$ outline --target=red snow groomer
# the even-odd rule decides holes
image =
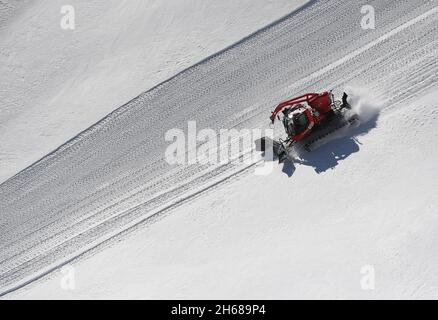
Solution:
[[[344,92],[341,101],[336,101],[331,91],[320,93],[309,93],[283,102],[277,105],[270,117],[272,124],[277,119],[282,122],[285,130],[288,136],[285,140],[273,141],[272,145],[274,153],[282,163],[287,157],[292,147],[298,143],[307,151],[312,151],[311,146],[316,142],[327,136],[335,131],[352,123],[358,118],[354,115],[347,116],[345,110],[351,109],[350,105],[347,101],[348,95]],[[262,150],[265,151],[266,137],[262,141]]]

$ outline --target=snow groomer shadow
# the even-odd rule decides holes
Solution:
[[[380,107],[368,97],[364,90],[349,89],[354,92],[350,96],[344,92],[341,100],[335,100],[333,92],[312,93],[297,97],[279,104],[272,113],[271,120],[273,126],[276,119],[283,126],[288,138],[275,140],[269,137],[265,137],[256,142],[256,148],[263,152],[265,160],[278,160],[279,163],[283,163],[283,172],[291,177],[295,171],[297,164],[313,167],[317,174],[333,168],[352,154],[360,150],[360,142],[358,138],[376,127],[379,114]]]
[[[334,168],[341,162],[349,157],[350,155],[359,151],[361,146],[360,137],[366,134],[376,127],[379,115],[378,112],[364,122],[359,123],[357,127],[349,128],[348,132],[344,133],[344,136],[336,138],[326,143],[315,150],[300,155],[300,157],[286,159],[283,166],[283,172],[290,177],[294,174],[296,164],[311,166],[318,174]]]

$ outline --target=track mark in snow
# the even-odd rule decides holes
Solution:
[[[385,41],[402,31],[403,31],[419,22],[426,19],[434,14],[438,13],[438,7],[436,7],[423,14],[403,24],[374,40],[362,47],[346,55],[340,59],[334,62],[304,78],[299,81],[295,82],[291,87],[292,88],[298,87],[306,83],[319,78],[323,75],[338,67],[368,50]]]
[[[187,120],[196,119],[201,127],[224,128],[256,127],[263,124],[271,106],[285,95],[290,95],[292,87],[300,91],[310,91],[346,83],[338,80],[348,78],[358,67],[357,62],[366,54],[385,55],[385,42],[406,33],[420,39],[418,47],[436,46],[436,39],[418,26],[419,22],[430,25],[437,8],[428,3],[423,4],[396,1],[378,2],[374,3],[391,14],[389,18],[382,17],[379,28],[388,28],[405,13],[423,9],[424,13],[365,43],[353,43],[360,29],[355,24],[357,7],[346,1],[317,3],[287,18],[206,61],[187,70],[176,77],[131,101],[39,162],[0,186],[2,221],[0,240],[0,284],[3,294],[26,284],[116,235],[147,219],[163,208],[169,210],[183,199],[189,199],[214,186],[214,181],[222,181],[247,168],[232,166],[186,166],[170,167],[162,161],[166,145],[163,141],[164,132],[169,128],[182,127]],[[379,68],[394,63],[386,58],[380,65],[371,62],[366,79],[377,79],[375,86],[384,88],[395,76],[389,73],[382,76]],[[404,85],[414,85],[421,76],[421,69],[415,69],[415,62],[426,62],[427,51],[412,56],[412,71]],[[322,49],[328,49],[331,63],[327,66],[319,60]],[[405,98],[412,94],[392,90],[393,97]],[[311,24],[311,17],[320,17],[321,24]],[[248,110],[236,116],[235,111],[240,108]],[[334,29],[343,31],[332,38]],[[325,42],[315,42],[314,37],[321,37]],[[402,47],[403,53],[415,49]],[[351,53],[345,56],[340,47]],[[430,82],[423,85],[434,85],[433,77]],[[431,70],[435,70],[436,65],[430,64]],[[290,79],[297,80],[289,86]]]

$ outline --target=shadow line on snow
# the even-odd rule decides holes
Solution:
[[[268,30],[313,6],[318,0],[311,0],[280,18],[268,24],[256,31],[244,37],[232,44],[201,60],[189,67],[183,70],[178,72],[174,75],[139,94],[109,113],[98,121],[81,131],[71,138],[42,157],[18,172],[6,180],[0,183],[2,187],[11,183],[21,175],[25,174],[31,170],[43,165],[44,161],[62,152],[66,149],[70,148],[82,139],[86,138],[87,134],[100,125],[108,121],[112,121],[118,116],[129,110],[131,103],[146,94],[154,91],[201,65],[205,64],[218,57],[224,53],[238,46],[254,37],[259,35]],[[109,240],[104,240],[92,248],[73,257],[58,263],[48,270],[36,275],[31,279],[3,291],[0,291],[0,297],[4,296],[37,280],[43,277],[62,266],[73,261],[87,252]],[[120,231],[119,235],[129,229],[129,228]],[[148,220],[153,217],[148,217],[140,222]],[[176,205],[170,204],[169,207]]]
[[[363,136],[376,127],[379,114],[375,114],[372,118],[347,132],[345,136],[337,138],[328,142],[315,150],[301,155],[299,159],[286,160],[283,166],[282,170],[288,177],[292,177],[296,169],[295,164],[298,164],[313,167],[316,173],[319,174],[335,167],[343,160],[349,157],[350,155],[359,151],[361,143],[357,139],[358,136]]]
[[[34,168],[42,164],[49,157],[59,153],[64,149],[70,147],[87,135],[91,130],[106,121],[110,121],[116,116],[129,110],[130,104],[144,95],[154,91],[186,73],[217,58],[226,52],[233,49],[268,30],[313,6],[316,3],[320,0],[310,0],[301,6],[295,9],[289,13],[255,31],[235,42],[216,52],[211,55],[204,58],[183,70],[182,70],[165,80],[142,92],[125,103],[115,109],[99,120],[83,130],[57,147],[29,165],[16,173],[5,181],[0,182],[0,186],[5,185],[10,182],[18,176],[25,173]]]

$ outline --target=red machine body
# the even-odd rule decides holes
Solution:
[[[348,94],[344,92],[340,101],[335,99],[332,91],[327,91],[320,93],[308,93],[280,103],[274,109],[270,117],[272,124],[277,117],[282,123],[288,137],[284,139],[273,140],[268,137],[262,137],[258,146],[262,152],[272,147],[273,152],[280,162],[285,161],[291,153],[292,149],[295,149],[299,155],[303,151],[312,151],[315,146],[321,145],[327,136],[342,128],[358,123],[359,118],[350,105],[347,100]]]
[[[288,122],[284,122],[285,129],[291,139],[295,141],[299,141],[305,138],[312,130],[315,125],[318,125],[325,120],[327,116],[333,113],[332,107],[333,99],[331,92],[324,92],[322,93],[309,93],[280,103],[274,110],[270,118],[273,123],[279,112],[282,110],[286,118],[288,116],[292,119]]]

